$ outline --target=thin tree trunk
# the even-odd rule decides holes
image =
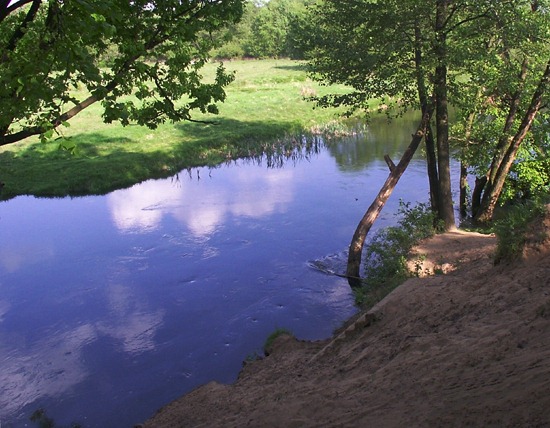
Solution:
[[[427,168],[427,172],[429,181],[430,193],[430,202],[432,211],[439,217],[438,211],[439,191],[437,164],[437,160],[434,137],[431,126],[428,123],[424,140],[425,140]],[[415,67],[418,93],[422,114],[426,113],[429,104],[428,93],[425,82],[425,76],[423,70],[422,36],[419,24],[417,21],[415,27]]]
[[[440,218],[439,209],[439,202],[440,198],[439,191],[439,176],[437,166],[437,158],[436,147],[431,126],[428,126],[426,133],[425,140],[426,153],[427,171],[429,181],[430,193],[430,202],[432,211],[435,215],[436,218]]]
[[[422,119],[408,147],[404,153],[400,161],[391,171],[383,186],[358,225],[353,236],[349,249],[347,269],[346,274],[350,286],[356,287],[361,285],[360,274],[360,268],[362,256],[362,252],[367,234],[375,221],[410,162],[420,143],[424,137],[433,113],[433,108],[431,105],[423,115]]]
[[[548,87],[550,83],[550,61],[548,61],[546,68],[532,97],[531,102],[516,133],[511,140],[511,144],[502,159],[493,180],[489,180],[486,185],[482,200],[480,209],[476,216],[476,220],[481,223],[485,223],[491,221],[506,179],[511,168],[516,158],[518,149],[530,130],[535,117],[540,109],[544,94],[548,91]]]
[[[459,208],[461,217],[464,218],[467,216],[467,210],[468,204],[467,200],[468,178],[467,165],[463,162],[461,162],[460,167],[460,183]]]
[[[468,211],[467,195],[468,187],[468,165],[462,160],[460,164],[459,201],[459,206],[460,214],[462,218],[466,218]],[[470,140],[475,119],[476,115],[476,111],[474,109],[468,116],[467,127],[465,130],[465,144],[462,150],[462,155],[467,151],[470,144]],[[479,88],[476,96],[478,99],[481,95],[481,88]]]
[[[492,161],[488,174],[488,182],[490,186],[495,180],[499,169],[507,152],[510,148],[512,144],[512,138],[511,134],[512,128],[517,116],[525,81],[527,77],[527,67],[528,63],[526,58],[524,58],[519,76],[519,86],[515,93],[514,93],[510,102],[510,106],[503,129],[498,142],[495,154]]]

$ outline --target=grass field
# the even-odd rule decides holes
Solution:
[[[307,95],[346,91],[344,87],[330,88],[320,86],[309,79],[301,63],[289,60],[264,60],[260,61],[232,61],[225,64],[226,69],[236,71],[236,79],[227,89],[227,101],[219,105],[220,115],[206,117],[198,114],[193,118],[216,122],[208,125],[190,122],[164,124],[153,130],[135,125],[124,127],[118,124],[104,124],[101,118],[101,105],[96,103],[71,120],[70,127],[59,129],[65,139],[55,139],[42,144],[37,137],[0,148],[0,180],[5,183],[1,198],[6,199],[19,195],[54,196],[101,194],[151,178],[170,176],[185,168],[206,165],[215,165],[230,159],[257,155],[266,150],[302,134],[331,123],[338,119],[338,112],[333,109],[314,109],[314,104],[303,97]],[[214,74],[216,63],[204,68],[204,77],[208,80]],[[77,146],[73,154],[60,148],[60,144]]]

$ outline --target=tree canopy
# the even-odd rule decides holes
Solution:
[[[415,1],[337,0],[319,0],[311,10],[311,28],[316,28],[309,39],[312,75],[327,84],[344,83],[354,88],[349,94],[326,96],[318,100],[322,106],[346,105],[351,109],[368,109],[374,98],[378,100],[380,108],[392,113],[411,108],[425,111],[429,103],[434,103],[436,111],[431,131],[425,136],[433,208],[449,228],[454,223],[449,173],[449,155],[457,150],[465,161],[465,170],[476,173],[480,183],[474,194],[479,198],[478,209],[474,214],[481,220],[489,219],[502,190],[502,180],[516,164],[518,149],[526,139],[540,148],[527,151],[541,155],[543,142],[534,140],[533,123],[541,139],[548,141],[541,129],[546,122],[544,108],[548,101],[548,61],[550,57],[549,17],[550,5],[546,0],[493,1],[449,0]],[[450,120],[449,107],[454,109],[456,117]]]
[[[200,70],[207,60],[214,41],[210,34],[238,20],[242,14],[243,0],[165,0],[161,1],[139,0],[124,2],[113,0],[74,0],[70,1],[50,0],[0,0],[0,145],[10,144],[32,135],[50,136],[54,130],[94,102],[101,101],[104,107],[104,121],[120,121],[123,125],[132,122],[154,128],[163,121],[192,120],[192,110],[217,113],[216,103],[225,99],[224,87],[233,79],[220,65],[214,82],[203,82]],[[75,99],[73,89],[82,84],[90,92],[86,99]],[[107,56],[110,61],[108,68],[102,62]]]

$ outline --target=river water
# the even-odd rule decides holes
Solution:
[[[202,168],[185,171],[169,179],[151,180],[104,196],[52,199],[20,197],[0,204],[0,427],[34,426],[28,417],[40,408],[61,427],[77,423],[84,427],[130,427],[150,417],[159,407],[211,379],[227,383],[235,380],[244,359],[261,353],[266,337],[277,328],[286,328],[302,339],[325,339],[357,310],[347,280],[310,269],[309,262],[327,258],[342,263],[354,229],[389,173],[382,156],[388,152],[396,162],[415,128],[413,119],[390,123],[374,122],[363,136],[332,141],[318,151],[270,169],[266,162],[238,161],[214,169]],[[399,198],[412,202],[428,200],[428,187],[423,159],[414,159],[372,230],[394,224]]]

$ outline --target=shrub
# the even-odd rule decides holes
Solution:
[[[494,263],[495,265],[504,262],[510,262],[520,258],[525,245],[530,224],[538,217],[542,216],[544,212],[544,203],[539,199],[533,199],[519,202],[507,207],[504,216],[495,222],[493,229],[497,238],[497,246]]]
[[[396,226],[385,228],[377,232],[367,246],[365,253],[364,281],[362,286],[354,290],[356,303],[362,306],[371,306],[381,299],[409,277],[412,277],[407,265],[407,257],[413,246],[423,239],[433,236],[439,228],[435,221],[435,217],[428,205],[422,203],[412,207],[410,203],[400,202],[400,207],[398,213],[401,217]]]

